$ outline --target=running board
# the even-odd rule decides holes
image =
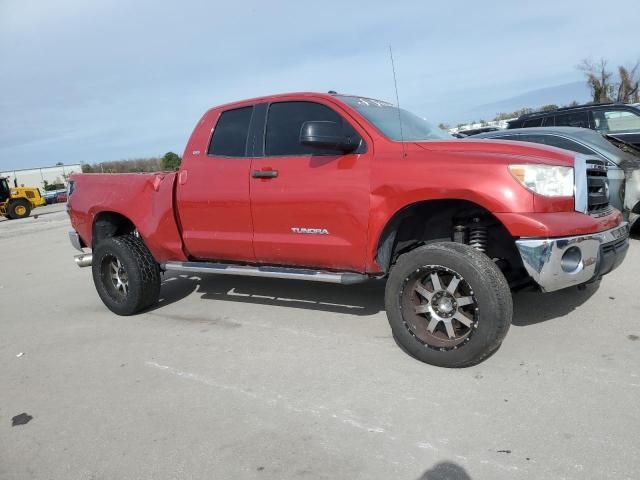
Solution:
[[[340,273],[308,269],[265,266],[249,266],[229,264],[202,262],[169,262],[160,265],[163,270],[172,271],[219,274],[286,279],[304,280],[347,285],[361,283],[370,278],[366,275],[349,272],[344,272]]]

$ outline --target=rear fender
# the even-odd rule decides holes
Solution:
[[[173,260],[186,260],[182,247],[182,241],[174,215],[174,183],[176,176],[173,172],[151,175],[129,174],[90,174],[73,176],[75,187],[74,192],[69,200],[69,208],[72,224],[86,245],[94,245],[94,228],[97,220],[103,219],[103,224],[98,227],[102,235],[109,235],[111,230],[121,228],[128,223],[133,227],[125,227],[125,233],[132,228],[137,232],[158,262]],[[109,226],[107,219],[112,219],[116,226]]]

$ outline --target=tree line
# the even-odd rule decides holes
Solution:
[[[178,169],[182,160],[180,156],[173,152],[168,152],[161,157],[156,157],[133,159],[111,161],[96,163],[82,163],[82,173],[133,173],[146,172],[173,171]]]
[[[640,94],[639,90],[640,80],[640,60],[631,66],[620,65],[617,69],[617,77],[608,67],[607,59],[601,58],[600,61],[595,63],[589,59],[584,59],[577,67],[586,77],[588,85],[591,91],[592,99],[592,103],[606,103],[610,102],[631,103],[635,103],[640,102]]]

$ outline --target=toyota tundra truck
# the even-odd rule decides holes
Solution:
[[[621,264],[628,250],[628,226],[609,204],[606,168],[602,160],[551,147],[520,142],[453,139],[422,118],[382,100],[330,93],[283,94],[247,100],[210,109],[199,121],[187,143],[179,171],[149,174],[77,174],[70,177],[68,209],[73,229],[70,242],[83,253],[76,256],[78,266],[90,266],[97,293],[108,309],[119,315],[132,315],[158,303],[163,272],[207,273],[290,279],[351,285],[373,278],[386,278],[385,306],[392,333],[400,347],[422,362],[445,367],[465,367],[480,362],[498,349],[509,328],[513,313],[511,290],[532,287],[548,292],[598,281]]]

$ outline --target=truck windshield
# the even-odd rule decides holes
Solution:
[[[432,125],[424,119],[404,109],[400,109],[400,115],[402,127],[402,133],[401,130],[398,112],[398,108],[387,102],[367,98],[351,96],[336,96],[342,101],[359,112],[384,135],[388,138],[395,141],[422,141],[429,140],[450,139],[453,137],[446,132]]]

